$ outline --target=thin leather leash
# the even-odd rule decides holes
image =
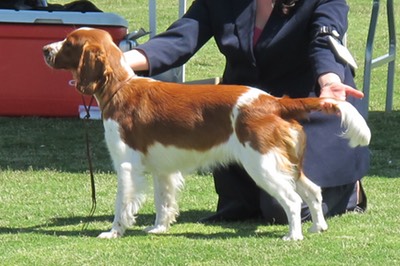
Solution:
[[[90,149],[89,133],[88,122],[90,118],[90,108],[94,100],[94,96],[92,96],[88,106],[86,103],[83,95],[82,94],[82,99],[86,114],[84,118],[85,130],[86,148],[86,152],[87,156],[90,175],[91,187],[91,193],[92,205],[88,218],[92,218],[96,209],[96,192],[94,175],[93,168],[92,159]],[[82,231],[86,230],[89,224],[89,220],[82,226]]]
[[[96,209],[96,194],[95,181],[94,177],[92,160],[90,150],[89,131],[88,126],[88,122],[90,118],[90,107],[91,107],[94,100],[94,96],[92,96],[90,100],[89,105],[87,105],[83,95],[82,96],[82,100],[86,113],[85,117],[84,117],[86,145],[86,150],[89,168],[91,185],[91,191],[92,205],[90,213],[88,218],[92,218]],[[110,103],[112,99],[123,87],[121,84],[111,96],[109,100],[103,105],[103,109]],[[82,226],[82,231],[86,230],[89,224],[89,220]],[[132,76],[127,79],[127,82],[133,78],[133,76]]]

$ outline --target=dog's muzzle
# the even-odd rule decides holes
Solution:
[[[55,65],[55,59],[57,54],[61,48],[62,46],[63,41],[59,41],[61,42],[57,42],[46,45],[42,48],[43,53],[45,61],[50,67],[54,67]]]

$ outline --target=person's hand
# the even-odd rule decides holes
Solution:
[[[321,89],[320,98],[331,98],[344,101],[344,99],[345,101],[347,96],[352,96],[357,98],[361,98],[365,95],[362,92],[355,89],[350,86],[347,85],[340,82],[334,82],[324,85]],[[328,99],[329,100],[322,102],[321,107],[322,111],[329,114],[333,114],[332,111],[332,102]]]
[[[320,97],[327,97],[336,99],[341,100],[346,100],[347,95],[348,96],[352,96],[356,98],[363,98],[364,94],[360,91],[357,90],[352,87],[342,83],[340,78],[337,74],[333,73],[327,73],[322,75],[318,78],[318,82],[321,88],[320,93]]]
[[[363,92],[357,90],[352,87],[347,85],[340,82],[333,82],[325,84],[324,84],[320,92],[320,97],[328,97],[337,99],[342,100],[346,100],[347,95],[348,96],[352,96],[356,98],[363,98],[364,96]]]
[[[134,49],[126,52],[124,52],[124,56],[127,63],[134,71],[144,71],[149,69],[149,63],[147,58],[143,52],[139,50]]]

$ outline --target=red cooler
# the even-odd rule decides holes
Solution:
[[[51,69],[45,64],[42,53],[42,47],[46,44],[64,39],[67,34],[78,27],[93,27],[107,30],[113,37],[116,44],[123,40],[128,31],[128,24],[126,20],[114,13],[55,11],[51,12],[26,10],[22,11],[10,10],[0,10],[0,116],[36,116],[59,117],[79,117],[79,107],[82,103],[82,97],[71,84],[72,74],[67,71]]]

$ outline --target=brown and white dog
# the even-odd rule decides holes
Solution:
[[[135,217],[145,198],[146,190],[145,172],[153,174],[156,217],[154,225],[145,229],[150,233],[165,233],[178,215],[177,193],[184,183],[181,171],[190,171],[202,167],[237,162],[243,166],[258,186],[276,198],[284,208],[289,222],[289,232],[284,240],[299,240],[303,238],[301,226],[300,206],[303,199],[311,210],[313,223],[310,232],[321,232],[328,228],[322,210],[320,188],[309,180],[302,171],[302,165],[306,136],[297,120],[306,117],[309,112],[325,110],[331,113],[340,113],[344,130],[343,137],[349,140],[349,146],[368,145],[370,138],[370,131],[365,121],[353,106],[346,102],[323,98],[276,98],[260,90],[244,86],[222,85],[192,85],[169,83],[136,76],[124,60],[123,55],[107,32],[97,29],[81,28],[70,33],[65,40],[47,45],[43,49],[46,62],[51,68],[71,70],[76,83],[76,89],[83,94],[94,95],[102,111],[106,140],[118,178],[115,215],[111,231],[100,234],[99,238],[114,238],[122,236],[127,228],[135,223]]]

